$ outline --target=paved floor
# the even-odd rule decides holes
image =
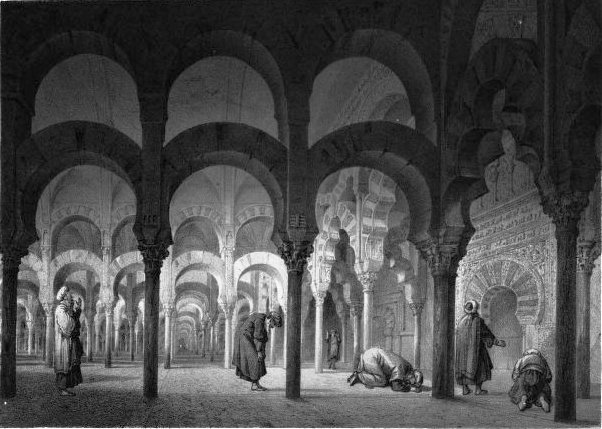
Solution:
[[[434,400],[429,392],[415,393],[394,392],[387,388],[370,390],[360,385],[349,387],[346,382],[348,371],[316,373],[310,368],[302,368],[302,399],[293,401],[284,397],[285,371],[281,368],[268,368],[268,374],[261,382],[271,390],[264,392],[252,392],[248,383],[235,377],[233,371],[221,368],[218,363],[199,358],[176,361],[170,370],[159,369],[159,398],[148,402],[142,399],[142,364],[116,361],[114,368],[106,369],[101,363],[83,364],[84,384],[75,388],[77,397],[63,397],[58,395],[53,383],[54,377],[52,369],[46,368],[38,361],[19,361],[17,369],[18,392],[16,398],[0,402],[0,427],[54,427],[58,426],[127,427],[521,427],[600,427],[600,398],[578,401],[579,421],[570,425],[555,423],[552,414],[534,408],[521,413],[510,403],[506,394],[492,392],[487,396],[460,396],[452,400]]]

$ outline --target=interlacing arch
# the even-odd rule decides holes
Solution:
[[[175,285],[181,273],[188,267],[192,265],[198,266],[201,271],[206,271],[214,277],[217,281],[220,295],[224,292],[225,285],[224,274],[224,261],[217,256],[209,252],[203,251],[188,251],[175,258],[172,262],[172,283]]]
[[[344,168],[358,166],[371,168],[387,175],[395,182],[404,193],[407,199],[412,220],[408,239],[415,243],[425,240],[429,237],[429,231],[436,226],[433,222],[438,222],[437,217],[431,214],[437,212],[439,183],[432,168],[432,160],[440,158],[431,142],[418,132],[405,126],[384,121],[372,121],[347,126],[327,135],[310,148],[308,164],[312,166],[312,174],[308,179],[309,201],[316,201],[320,184],[331,174]],[[308,223],[315,224],[315,213],[312,209],[308,213]]]
[[[512,290],[517,295],[517,304],[516,317],[522,325],[539,323],[543,315],[545,300],[545,292],[542,278],[534,268],[515,258],[506,255],[491,261],[483,262],[466,274],[466,286],[461,299],[462,303],[472,299],[481,303],[480,313],[485,320],[489,321],[491,299],[499,292],[505,288]]]

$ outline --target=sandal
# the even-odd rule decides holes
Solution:
[[[468,386],[464,386],[463,389],[462,395],[463,393],[463,395],[467,395],[471,393],[472,391]]]
[[[253,383],[251,387],[251,390],[254,391],[265,391],[268,389],[258,384],[254,383]]]
[[[481,389],[483,390],[481,390],[475,391],[475,395],[487,395],[489,391]]]

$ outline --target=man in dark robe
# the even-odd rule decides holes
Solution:
[[[351,387],[358,382],[364,384],[366,388],[383,387],[390,386],[392,390],[397,391],[408,392],[413,388],[419,393],[423,382],[423,374],[418,370],[413,369],[411,364],[402,357],[393,352],[387,351],[381,348],[375,347],[364,351],[360,358],[356,371],[347,379]]]
[[[539,350],[535,349],[529,349],[523,353],[523,357],[516,362],[512,375],[513,385],[509,392],[509,395],[513,403],[518,405],[519,410],[523,412],[526,408],[530,408],[534,404],[540,407],[546,412],[550,412],[551,396],[551,389],[549,384],[553,378],[547,362]]]
[[[259,383],[259,379],[267,373],[265,362],[265,347],[268,340],[268,329],[282,326],[282,320],[279,313],[272,311],[267,315],[263,313],[253,313],[248,317],[246,321],[239,326],[235,334],[232,362],[236,369],[236,375],[242,379],[251,382],[251,390],[256,391],[263,391],[268,390]]]
[[[81,327],[81,323],[80,319],[82,311],[82,302],[80,297],[73,304],[72,316],[75,324],[71,335],[72,337],[72,360],[71,364],[72,384],[74,386],[83,382],[83,378],[81,372],[81,358],[84,353],[83,349],[83,345],[80,339]]]
[[[336,363],[340,358],[340,348],[341,338],[338,333],[337,329],[333,329],[327,332],[327,336],[325,341],[328,345],[328,361],[330,369],[336,369]]]
[[[482,383],[491,379],[491,370],[493,366],[487,350],[494,345],[505,347],[505,341],[501,340],[497,340],[478,313],[478,303],[473,300],[466,302],[464,309],[465,314],[459,322],[456,332],[456,361],[455,376],[458,383],[463,386],[463,394],[467,396],[471,391],[468,384],[475,384],[475,395],[480,395],[487,394],[488,391],[482,389]]]

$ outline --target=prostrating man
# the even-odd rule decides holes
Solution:
[[[464,395],[468,395],[471,391],[468,385],[473,384],[476,386],[475,395],[483,395],[489,392],[486,390],[482,389],[482,383],[491,379],[491,370],[493,366],[487,350],[494,345],[501,347],[505,347],[505,341],[496,339],[494,335],[489,329],[482,318],[478,315],[478,302],[471,300],[464,305],[464,315],[458,324],[456,332],[456,359],[455,376],[458,384],[462,385]]]
[[[413,369],[411,364],[402,357],[393,352],[387,351],[381,348],[375,347],[363,352],[356,370],[347,380],[351,386],[357,383],[363,383],[367,388],[382,387],[390,386],[392,390],[396,391],[409,392],[413,387],[415,392],[419,392],[423,382],[423,375],[418,369]]]
[[[242,379],[251,382],[251,390],[256,391],[264,391],[268,390],[259,383],[259,379],[264,376],[267,372],[265,364],[265,346],[268,339],[268,330],[274,327],[282,327],[282,319],[279,313],[272,311],[267,315],[263,313],[252,313],[238,328],[235,334],[232,362],[236,369],[236,375]]]
[[[509,395],[513,403],[518,405],[519,410],[523,412],[526,408],[530,408],[534,404],[540,407],[546,412],[550,412],[551,396],[551,389],[549,384],[553,378],[547,362],[539,350],[535,349],[528,349],[523,353],[523,357],[517,360],[512,375],[513,385],[509,391]]]

